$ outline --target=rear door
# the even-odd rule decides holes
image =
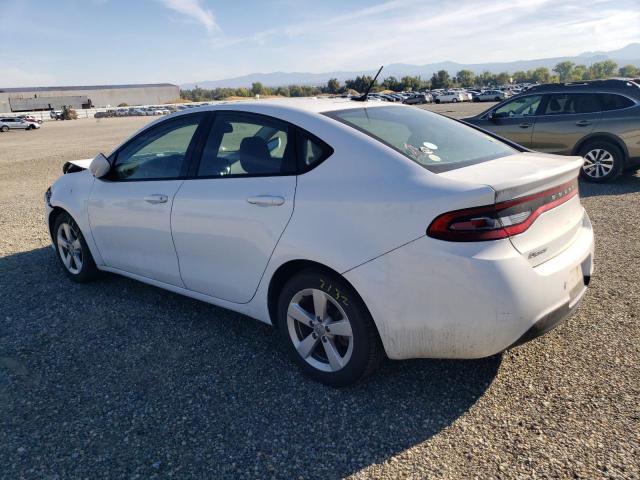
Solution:
[[[602,115],[601,108],[597,95],[590,93],[552,93],[546,95],[533,129],[533,135],[531,148],[540,152],[559,154],[571,154],[578,141],[594,130],[600,121]]]
[[[473,121],[473,123],[493,132],[525,147],[530,147],[532,143],[532,135],[536,119],[536,114],[540,106],[542,99],[542,95],[527,95],[529,96],[517,97],[501,105],[489,114],[477,121]]]
[[[253,297],[270,257],[293,212],[296,183],[296,131],[289,124],[270,117],[242,112],[225,111],[217,113],[201,149],[200,161],[194,164],[189,179],[185,180],[175,197],[171,219],[172,234],[179,260],[181,274],[185,287],[193,291],[237,303],[246,303]]]

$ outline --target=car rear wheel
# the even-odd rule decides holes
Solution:
[[[603,183],[611,181],[617,177],[622,171],[624,156],[622,150],[616,145],[610,142],[604,141],[595,141],[587,144],[580,149],[579,154],[585,160],[580,173],[582,178],[588,181],[596,183]]]
[[[332,386],[345,386],[356,382],[368,376],[376,370],[384,357],[382,346],[372,319],[364,304],[355,291],[342,279],[337,275],[314,270],[308,270],[296,275],[287,282],[279,296],[277,326],[282,340],[291,357],[304,373],[313,379]]]
[[[84,283],[94,280],[99,275],[99,271],[96,266],[94,260],[83,236],[76,222],[67,213],[61,213],[55,220],[53,229],[54,239],[57,255],[66,275],[75,282]]]
[[[4,124],[1,128],[0,126],[0,131],[3,132],[7,132],[9,129],[9,127],[5,125]]]

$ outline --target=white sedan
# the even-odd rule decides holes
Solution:
[[[333,385],[347,385],[372,373],[385,355],[394,360],[419,357],[470,358],[489,356],[543,334],[568,317],[584,296],[593,268],[593,236],[591,224],[578,196],[577,178],[583,159],[529,152],[469,126],[417,108],[383,102],[361,102],[338,99],[295,99],[221,104],[178,112],[149,124],[109,154],[65,164],[64,173],[46,192],[46,219],[56,253],[67,276],[78,283],[92,280],[102,271],[112,272],[251,316],[275,326],[295,362],[312,378]]]
[[[462,102],[466,100],[466,96],[460,92],[456,91],[446,91],[439,94],[435,96],[435,103],[453,103]]]

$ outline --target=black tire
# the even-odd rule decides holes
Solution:
[[[4,124],[1,128],[0,126],[0,131],[3,132],[7,132],[9,129],[9,127],[5,125]]]
[[[81,231],[77,224],[70,215],[65,212],[58,215],[55,219],[52,231],[52,235],[57,257],[62,267],[65,274],[73,281],[79,283],[86,283],[94,280],[98,277],[100,272],[97,268],[94,260]],[[76,268],[68,267],[63,258],[64,247],[60,246],[58,240],[60,233],[64,236],[65,224],[70,227],[75,237],[79,242],[79,248],[74,249],[78,252],[82,267],[78,268],[75,260],[72,261]]]
[[[495,100],[497,102],[501,101],[500,100],[500,97],[495,97],[494,101]]]
[[[440,104],[440,100],[439,99],[435,99],[435,103],[438,104]]]
[[[455,97],[452,101],[452,103],[457,103],[458,101],[457,97],[456,99]]]
[[[377,330],[368,310],[359,296],[347,282],[336,274],[314,269],[309,269],[296,274],[284,285],[279,297],[276,324],[280,337],[292,359],[306,375],[317,381],[336,387],[346,386],[362,380],[377,370],[384,357],[384,351]],[[335,371],[325,371],[315,367],[302,357],[294,345],[293,335],[297,335],[296,331],[300,332],[299,340],[315,334],[315,330],[307,325],[293,321],[294,333],[290,333],[288,311],[290,303],[302,293],[311,289],[323,292],[331,298],[327,312],[333,320],[341,314],[332,303],[334,299],[346,315],[351,328],[352,336],[348,338],[326,333],[327,338],[333,337],[332,346],[342,342],[342,348],[346,349],[344,342],[352,341],[352,350],[349,358],[343,366]],[[316,336],[316,348],[310,356],[309,360],[329,366],[329,362],[325,352],[328,339]]]
[[[604,183],[612,181],[620,175],[623,170],[625,157],[621,148],[613,142],[605,140],[595,140],[586,143],[578,150],[578,155],[585,158],[585,163],[581,169],[580,176],[585,180],[594,183]],[[612,168],[605,174],[606,167],[611,164],[609,158],[613,161]],[[593,161],[599,157],[602,164]]]

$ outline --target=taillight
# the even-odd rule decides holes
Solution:
[[[520,234],[528,229],[531,225],[541,214],[566,202],[578,193],[578,183],[575,179],[569,182],[535,194],[491,205],[458,210],[442,214],[431,223],[427,230],[427,235],[433,238],[450,241],[482,241],[500,239]]]

